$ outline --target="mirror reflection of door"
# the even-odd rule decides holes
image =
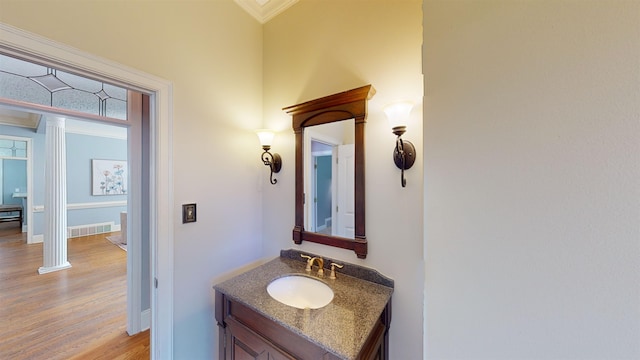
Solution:
[[[349,238],[355,238],[355,148],[354,144],[347,144],[338,146],[338,159],[337,164],[338,168],[337,175],[337,197],[336,201],[337,209],[335,231],[333,235]]]
[[[327,144],[314,140],[311,141],[313,166],[312,188],[313,192],[312,194],[313,202],[311,231],[325,234],[332,235],[332,202],[333,198],[332,189],[332,159],[333,145]]]
[[[308,127],[305,130],[305,177],[305,230],[326,235],[354,238],[355,232],[355,167],[354,122],[350,120]]]

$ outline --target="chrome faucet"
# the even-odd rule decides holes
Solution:
[[[304,255],[300,256],[307,259],[307,264],[305,270],[307,272],[311,272],[314,262],[318,262],[317,263],[319,267],[318,273],[317,271],[318,276],[323,276],[324,272],[323,268],[324,262],[323,258],[319,257],[312,257]]]

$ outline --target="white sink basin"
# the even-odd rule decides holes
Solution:
[[[334,296],[332,289],[321,281],[309,277],[297,275],[290,275],[273,280],[267,287],[267,291],[272,298],[286,305],[301,309],[309,308],[314,309],[322,308],[331,302]]]

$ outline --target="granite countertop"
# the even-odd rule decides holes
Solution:
[[[260,266],[214,286],[214,288],[232,299],[252,308],[259,313],[340,357],[346,359],[355,359],[389,300],[393,291],[393,281],[378,274],[373,270],[369,270],[388,281],[383,285],[344,274],[337,269],[337,279],[333,280],[328,279],[329,271],[325,268],[325,275],[322,279],[316,275],[317,271],[305,272],[306,261],[294,259],[298,252],[290,251]],[[334,292],[334,299],[325,307],[318,309],[298,309],[278,302],[267,293],[267,285],[274,279],[293,274],[306,275],[320,280],[328,285]],[[361,274],[363,268],[353,265]],[[325,267],[329,264],[330,259],[325,259]]]

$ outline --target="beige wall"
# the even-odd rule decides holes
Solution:
[[[416,102],[405,138],[413,142],[422,154],[422,117],[421,32],[422,14],[420,1],[366,1],[321,0],[303,0],[269,22],[264,27],[264,126],[279,129],[273,149],[282,155],[284,163],[276,185],[263,190],[263,226],[265,254],[275,256],[280,249],[295,248],[374,268],[395,279],[396,285],[393,301],[393,314],[390,346],[392,359],[419,359],[422,355],[422,290],[423,286],[422,261],[423,236],[422,217],[422,158],[407,173],[407,188],[400,187],[400,171],[395,166],[392,159],[395,138],[382,111],[383,106],[393,101],[409,99]],[[282,107],[362,86],[371,83],[378,92],[369,102],[369,113],[365,131],[366,145],[366,233],[369,244],[369,254],[365,260],[359,261],[353,252],[310,243],[297,246],[291,240],[294,218],[294,136],[291,125],[291,117],[282,111]]]
[[[640,358],[638,288],[640,168],[640,90],[640,8],[636,1],[464,1],[426,1],[423,22],[419,1],[373,1],[303,0],[262,27],[230,1],[194,2],[142,2],[0,1],[0,21],[170,80],[174,86],[173,156],[176,215],[181,203],[198,202],[198,223],[185,226],[175,220],[175,358],[213,358],[215,348],[210,281],[225,272],[262,256],[275,256],[280,249],[294,247],[375,268],[396,280],[391,338],[392,359],[475,359]],[[369,258],[359,262],[351,252],[313,244],[295,245],[290,241],[293,224],[293,137],[290,120],[281,107],[370,83],[379,91],[370,102],[367,130],[367,236],[370,242]],[[422,102],[421,49],[424,22],[425,115],[423,147],[422,104],[417,105],[406,137],[424,154],[407,174],[408,188],[399,187],[399,172],[390,161],[394,138],[381,111],[384,104],[401,98]],[[284,165],[276,186],[268,185],[264,167],[260,166],[258,144],[252,130],[262,126],[280,129],[273,148],[283,156]],[[423,288],[426,295],[425,336],[422,330]],[[427,260],[423,276],[423,250]]]
[[[640,1],[551,1],[424,1],[425,129],[425,172],[426,328],[425,359],[640,359],[640,267],[640,180]]]
[[[262,256],[260,189],[264,179],[258,140],[253,130],[261,126],[262,110],[262,26],[231,1],[0,1],[0,21],[165,79],[173,83],[173,179],[175,204],[174,241],[174,307],[174,349],[177,359],[214,359],[215,345],[211,281],[221,274],[252,261]],[[198,222],[184,225],[180,222],[181,204],[193,202],[198,204]]]

